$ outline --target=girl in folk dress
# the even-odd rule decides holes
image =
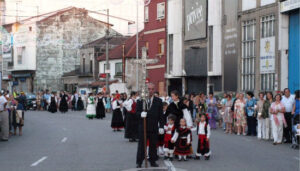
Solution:
[[[172,138],[172,143],[175,143],[176,141],[176,146],[174,154],[178,155],[178,161],[181,161],[183,157],[184,161],[187,161],[187,156],[191,154],[191,147],[190,145],[192,140],[191,131],[189,128],[187,128],[186,120],[183,117],[180,121],[180,127],[176,129],[176,131],[173,137]]]
[[[206,115],[204,114],[202,114],[200,118],[200,121],[197,126],[198,142],[198,147],[195,159],[198,160],[200,159],[200,156],[204,156],[205,158],[205,160],[209,160],[210,156],[210,147],[209,143],[210,133],[210,125],[208,124],[208,120]]]
[[[98,93],[97,100],[96,114],[96,118],[98,119],[102,119],[105,118],[105,101],[102,93]]]
[[[164,137],[164,146],[165,156],[164,158],[165,160],[169,158],[172,162],[173,159],[174,147],[174,142],[172,142],[172,136],[174,135],[175,129],[175,124],[176,116],[172,114],[168,116],[168,122],[164,127],[165,136]]]
[[[246,103],[244,98],[244,94],[240,93],[239,98],[235,103],[234,111],[235,111],[234,113],[236,121],[237,133],[237,135],[240,135],[241,133],[241,129],[242,127],[242,131],[243,135],[246,135],[245,130],[246,130],[247,120],[246,122],[245,105]]]
[[[230,133],[230,134],[232,133],[232,129],[233,115],[231,111],[231,108],[233,103],[232,98],[230,94],[228,94],[227,97],[227,101],[224,108],[225,108],[224,111],[224,121],[226,125],[226,132],[224,133]]]
[[[120,100],[120,95],[118,94],[119,95],[115,95],[115,97],[112,102],[113,116],[112,115],[111,127],[112,127],[114,131],[121,131],[122,128],[124,128],[124,123],[122,114],[121,110],[122,104]]]
[[[89,95],[87,101],[87,109],[86,116],[88,119],[92,119],[96,116],[96,112],[95,99],[93,95],[93,93],[89,93]]]
[[[279,94],[278,93],[275,97],[275,103],[274,101],[271,105],[270,112],[272,114],[271,118],[272,124],[272,130],[274,141],[274,145],[283,143],[282,142],[283,130],[283,126],[285,126],[286,128],[287,124],[284,115],[285,111],[285,107],[284,106],[281,102],[281,95]]]

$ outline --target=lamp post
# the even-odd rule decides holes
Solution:
[[[109,60],[109,35],[110,31],[109,33],[109,9],[106,9],[107,15],[107,24],[106,37],[105,35],[106,39],[106,66],[105,70],[106,76],[106,89],[107,93],[110,93],[109,86],[110,69]]]

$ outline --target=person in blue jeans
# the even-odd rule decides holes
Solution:
[[[295,105],[294,103],[292,113],[293,117],[293,125],[299,124],[300,122],[300,90],[296,90],[295,93]]]
[[[251,92],[247,92],[247,101],[245,106],[246,110],[245,108],[247,119],[248,132],[247,135],[250,136],[256,136],[256,120],[255,116],[256,108],[255,110],[256,106],[256,100],[254,98],[254,94]]]

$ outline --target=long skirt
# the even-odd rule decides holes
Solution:
[[[217,122],[216,118],[218,114],[218,111],[216,107],[208,107],[208,110],[207,111],[209,115],[209,124],[212,129],[216,129],[217,128],[216,123]]]
[[[86,117],[90,119],[94,118],[96,115],[96,109],[95,104],[88,104],[87,109]]]
[[[187,144],[187,139],[185,138],[186,139],[179,138],[176,143],[176,146],[174,154],[179,155],[190,155],[191,153],[191,146]]]
[[[207,157],[210,156],[210,149],[209,140],[208,140],[206,135],[198,135],[198,146],[196,155],[199,156],[203,156],[203,155]]]
[[[49,109],[48,107],[48,111],[52,113],[56,113],[57,111],[57,106],[55,102],[53,100],[50,104]]]
[[[102,102],[98,102],[97,104],[96,113],[96,117],[97,119],[101,119],[105,118],[105,108]]]
[[[68,105],[66,100],[62,100],[59,107],[60,112],[64,113],[68,111]]]
[[[78,99],[77,106],[77,110],[80,111],[84,110],[84,104],[82,100],[80,99]]]
[[[114,129],[119,129],[124,128],[124,123],[122,113],[120,109],[115,109],[114,111],[113,109],[113,114],[111,123],[111,127]]]
[[[136,113],[125,112],[127,113],[126,121],[125,132],[125,138],[130,139],[138,139],[138,117]]]
[[[175,147],[174,143],[171,143],[172,135],[170,134],[165,134],[164,139],[164,147],[165,151],[168,150],[174,150],[174,145]]]

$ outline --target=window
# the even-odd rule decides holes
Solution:
[[[17,60],[18,64],[22,64],[23,60],[22,61],[24,54],[25,56],[24,52],[25,54],[25,47],[18,47],[17,50]]]
[[[83,69],[82,67],[82,72],[85,73],[85,57],[83,57],[82,65]]]
[[[149,20],[149,7],[147,6],[145,6],[145,15],[144,13],[145,17],[144,20],[145,18],[145,22],[148,22]]]
[[[261,18],[261,38],[266,38],[275,36],[274,28],[275,22],[275,16],[273,15],[268,15],[270,16],[265,16]],[[271,91],[275,89],[274,84],[275,86],[275,74],[274,72],[272,73],[262,73],[261,76],[261,90],[267,90]],[[264,50],[262,49],[261,49],[259,50]],[[275,54],[274,55],[275,57]]]
[[[164,53],[164,39],[160,39],[158,43],[158,53],[159,55],[163,55]]]
[[[158,3],[157,6],[157,18],[158,20],[166,18],[165,17],[165,4],[163,1],[162,3]]]
[[[254,20],[247,20],[249,21],[244,21],[242,24],[242,63],[241,70],[242,68],[241,75],[241,84],[242,90],[254,90],[255,88],[255,43],[256,45],[255,38],[255,31],[256,21]]]
[[[145,42],[147,43],[145,45],[148,50],[149,48],[149,42]]]
[[[123,74],[122,69],[122,62],[120,63],[116,63],[115,66],[115,75],[118,76],[122,76],[122,72]]]
[[[93,73],[93,55],[91,54],[89,54],[90,58],[90,65],[89,63],[90,69],[90,73]]]

